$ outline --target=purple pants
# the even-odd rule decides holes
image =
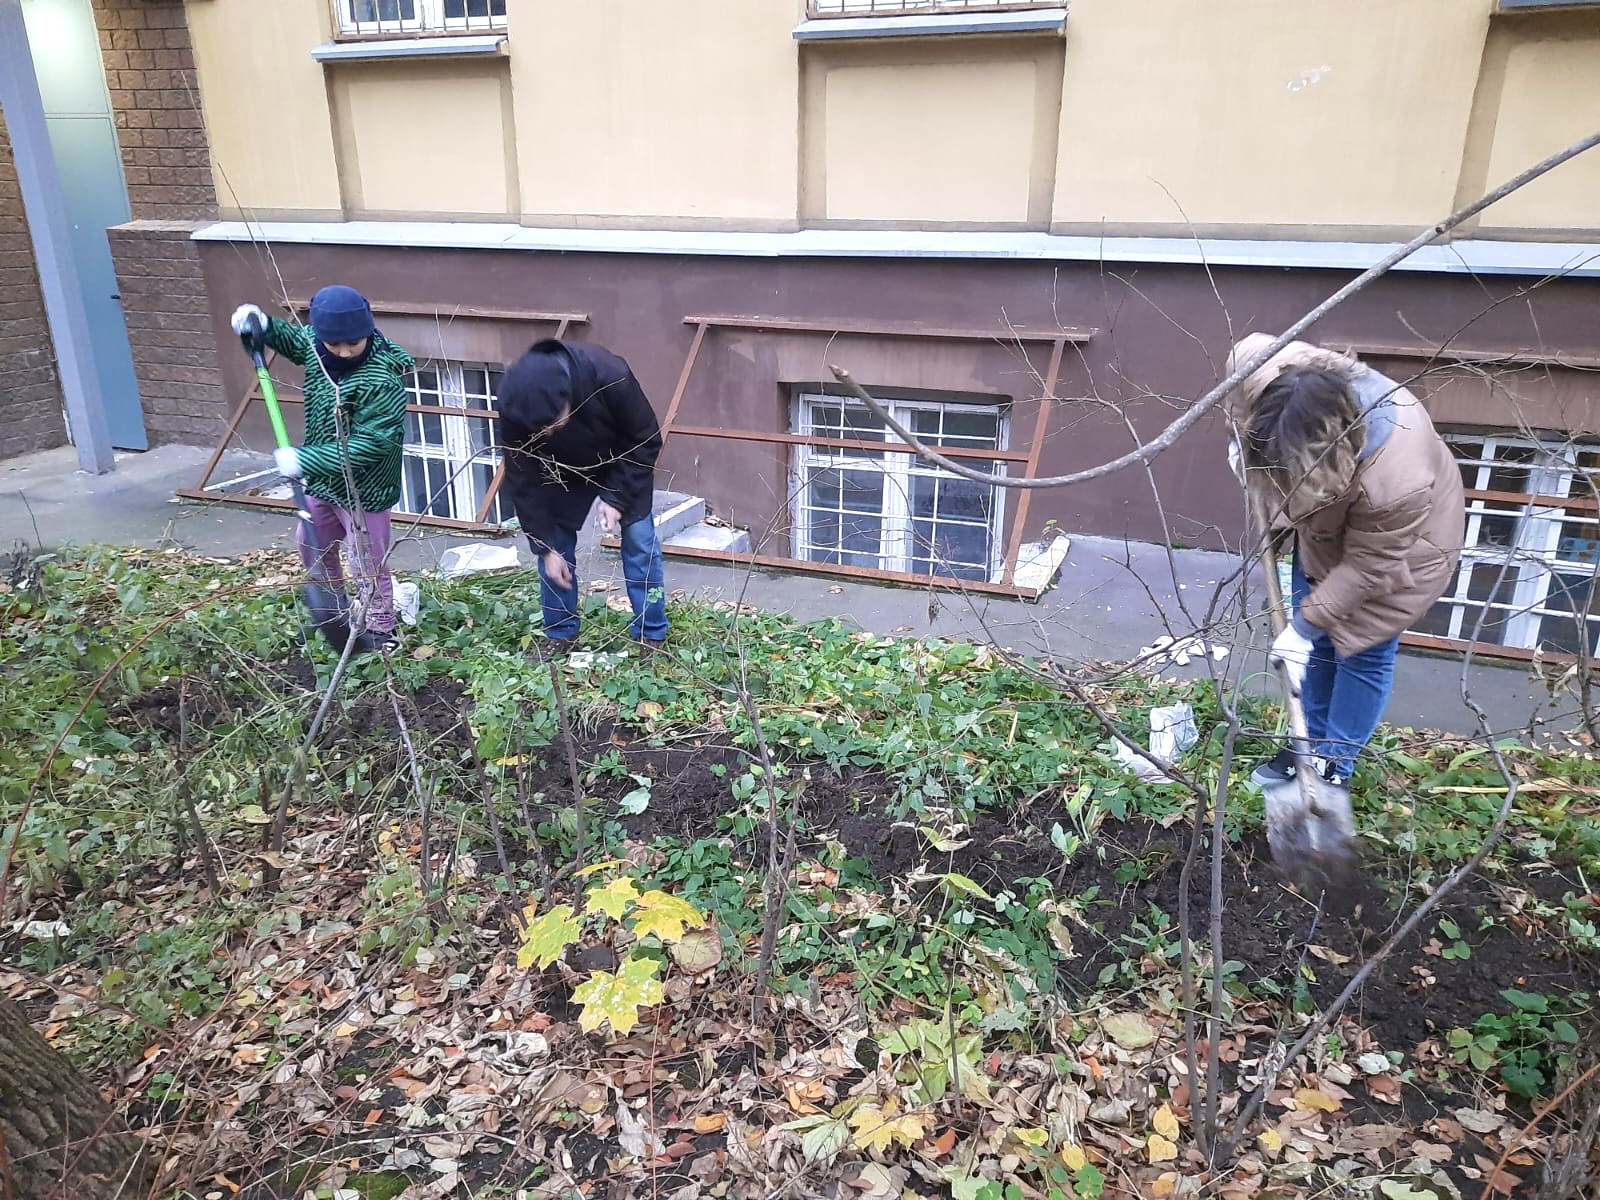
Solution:
[[[387,564],[391,540],[391,517],[388,511],[364,514],[364,528],[359,528],[355,513],[308,495],[306,503],[323,554],[320,566],[315,563],[303,522],[296,522],[296,540],[302,562],[314,578],[322,579],[335,586],[343,587],[345,577],[340,555],[340,543],[350,538],[352,564],[357,573],[359,595],[365,607],[367,629],[375,633],[393,633],[396,623],[393,599],[393,582]]]

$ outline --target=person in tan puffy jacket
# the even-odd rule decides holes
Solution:
[[[1292,617],[1270,652],[1300,685],[1313,752],[1325,782],[1346,789],[1357,758],[1377,728],[1391,695],[1400,635],[1442,596],[1455,576],[1465,532],[1465,506],[1460,469],[1416,395],[1355,359],[1302,342],[1291,342],[1250,375],[1230,396],[1225,410],[1234,435],[1229,457],[1278,529],[1293,531]],[[1287,749],[1256,769],[1251,779],[1265,787],[1294,780],[1294,758]],[[1253,333],[1234,346],[1226,371],[1248,362],[1276,339]]]

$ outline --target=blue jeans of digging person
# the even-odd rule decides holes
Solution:
[[[662,553],[652,515],[646,516],[621,528],[621,562],[625,588],[633,614],[629,628],[630,638],[655,641],[664,639],[668,634]],[[572,570],[572,583],[566,588],[557,587],[547,575],[541,552],[533,546],[539,565],[543,624],[546,636],[552,640],[567,641],[577,638],[580,626],[576,550],[578,534],[577,529],[561,529],[556,532],[553,548],[560,552]]]
[[[1340,656],[1327,633],[1319,633],[1312,643],[1313,648],[1301,693],[1313,754],[1327,758],[1340,778],[1349,780],[1359,753],[1376,731],[1392,692],[1399,637],[1388,639],[1351,656]],[[1298,611],[1311,590],[1296,554],[1292,574],[1292,595],[1294,608]]]

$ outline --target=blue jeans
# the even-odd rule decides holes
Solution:
[[[1371,738],[1381,720],[1392,690],[1399,642],[1398,635],[1348,657],[1338,655],[1328,634],[1320,632],[1315,639],[1302,690],[1302,700],[1313,753],[1330,759],[1339,777],[1348,780],[1361,750]],[[1293,606],[1298,611],[1311,590],[1296,553],[1292,573]]]
[[[662,552],[652,516],[648,515],[623,527],[621,531],[621,559],[625,588],[634,614],[628,630],[633,639],[662,640],[668,633]],[[547,576],[541,551],[533,546],[539,567],[543,623],[546,636],[553,640],[571,640],[577,637],[580,625],[576,551],[578,529],[558,529],[555,534],[553,549],[559,550],[573,572],[571,584],[565,588],[558,587]]]

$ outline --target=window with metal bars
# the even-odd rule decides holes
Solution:
[[[501,460],[492,420],[486,417],[407,412],[400,511],[466,521],[477,520]],[[485,410],[494,408],[493,398],[503,372],[495,366],[433,360],[420,366],[406,379],[411,403],[422,407]],[[484,519],[491,524],[501,524],[511,515],[499,494]]]
[[[1600,477],[1600,443],[1447,433],[1460,467],[1467,498],[1466,534],[1460,569],[1445,596],[1412,628],[1414,633],[1465,641],[1474,639],[1501,646],[1575,653],[1583,646],[1592,655],[1600,642],[1600,596],[1595,595],[1595,578],[1600,559],[1600,507],[1595,486]]]
[[[381,36],[400,37],[444,33],[471,33],[503,30],[507,27],[506,0],[333,0],[340,33],[346,37]]]
[[[810,561],[971,580],[998,580],[1002,567],[1003,489],[962,478],[934,467],[911,454],[853,448],[798,446],[795,454],[791,509],[794,557]],[[1005,406],[993,403],[884,398],[891,413],[930,446],[1005,450],[1008,424]],[[881,442],[898,440],[864,404],[838,396],[803,393],[795,400],[791,431],[809,437]],[[981,471],[1002,474],[1002,463],[964,457],[963,463]]]
[[[999,12],[1062,7],[1065,0],[1031,0],[1009,3],[986,0],[808,0],[808,15],[814,18],[867,16],[918,15],[954,12]]]

